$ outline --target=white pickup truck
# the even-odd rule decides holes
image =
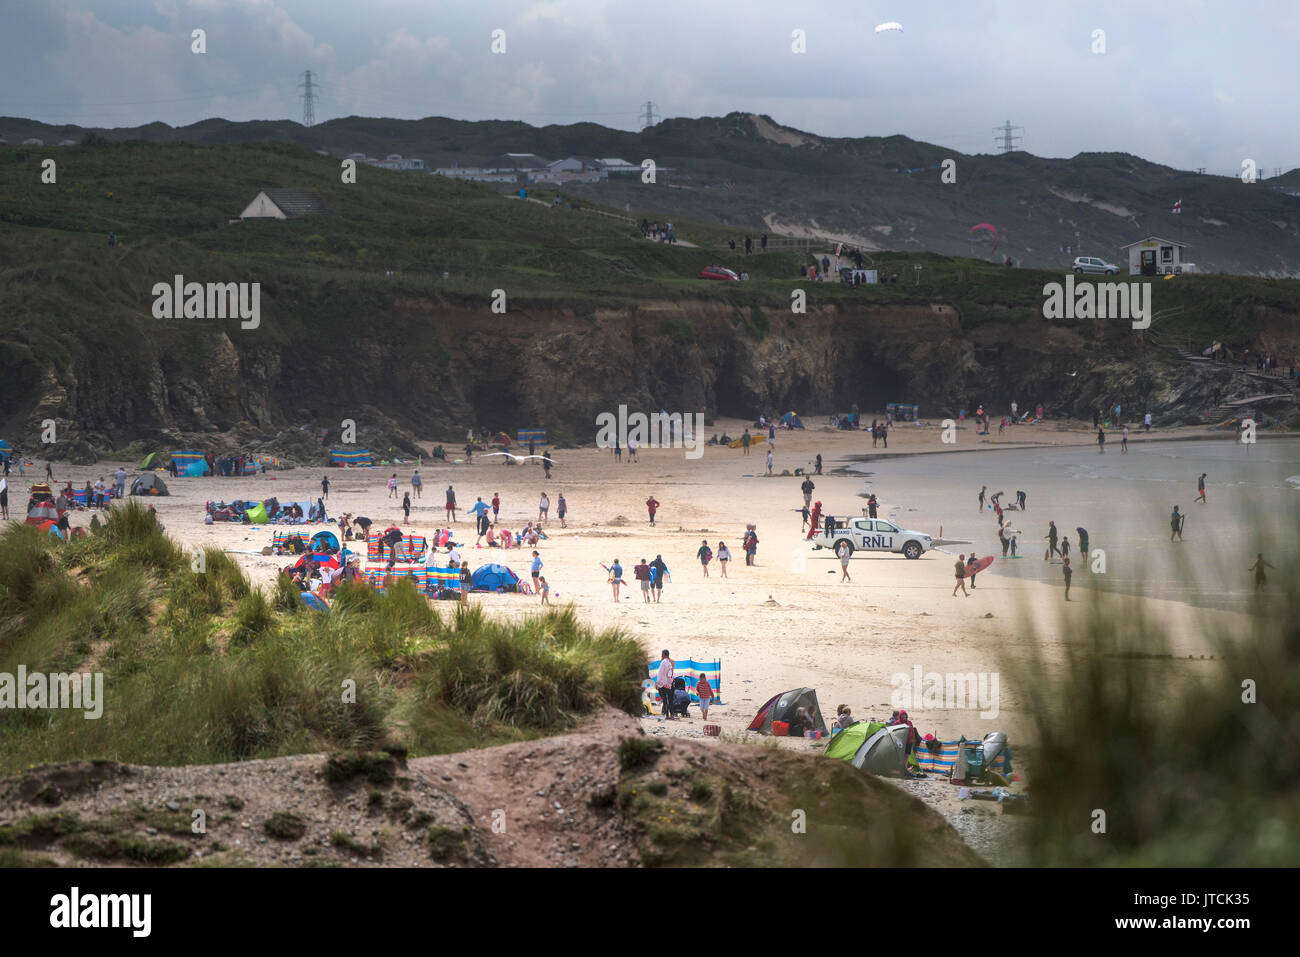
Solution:
[[[892,522],[878,518],[874,519],[864,517],[836,521],[834,531],[828,534],[824,527],[810,538],[815,548],[830,548],[836,551],[841,542],[847,543],[850,553],[857,550],[902,553],[907,559],[917,559],[926,551],[932,549],[932,539],[929,535],[915,531],[901,529]]]

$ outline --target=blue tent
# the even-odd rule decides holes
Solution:
[[[505,566],[497,564],[482,565],[471,574],[471,591],[503,591],[510,592],[517,591],[519,578],[515,573]]]
[[[181,474],[190,477],[204,476],[209,474],[208,466],[204,460],[200,459],[187,465],[181,470]]]
[[[338,538],[332,531],[320,531],[311,537],[311,547],[313,551],[320,552],[338,552],[340,545]]]

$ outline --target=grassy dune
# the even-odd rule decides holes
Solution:
[[[147,513],[133,503],[114,509],[100,533],[64,545],[28,526],[10,525],[0,536],[0,671],[14,673],[20,662],[31,672],[103,671],[103,717],[88,721],[79,711],[13,710],[0,725],[0,773],[12,773],[34,764],[96,758],[146,764],[212,763],[324,750],[406,747],[413,755],[450,752],[553,733],[605,704],[635,711],[647,656],[633,639],[614,631],[595,632],[562,609],[512,625],[487,619],[478,609],[437,609],[406,583],[383,596],[364,586],[343,589],[328,616],[309,612],[285,590],[269,596],[251,587],[240,568],[221,551],[206,551],[204,573],[193,572],[190,557],[155,527]]]

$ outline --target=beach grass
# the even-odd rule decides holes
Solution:
[[[1064,622],[1061,652],[1048,652],[1040,635],[1027,658],[1006,661],[1003,668],[1025,694],[1035,741],[1028,758],[1030,810],[1021,855],[1032,866],[1125,866],[1168,867],[1295,866],[1300,863],[1300,687],[1300,579],[1293,573],[1300,555],[1291,543],[1276,546],[1265,556],[1275,567],[1251,609],[1249,628],[1230,634],[1207,622],[1202,629],[1213,656],[1193,659],[1173,653],[1176,634],[1135,599],[1095,594]],[[1245,528],[1295,527],[1295,509],[1280,517],[1243,516]],[[1235,566],[1221,569],[1224,575],[1242,575]]]
[[[513,623],[495,621],[475,609],[438,610],[405,581],[383,594],[362,585],[342,588],[330,613],[314,613],[281,590],[269,595],[251,586],[241,569],[220,550],[205,551],[202,570],[132,501],[112,509],[100,533],[65,544],[28,526],[11,525],[0,534],[0,671],[103,672],[103,716],[88,720],[80,710],[14,710],[0,727],[0,773],[12,773],[36,764],[96,758],[156,765],[205,764],[320,751],[367,751],[400,746],[414,756],[457,751],[554,733],[607,704],[635,712],[646,655],[635,640],[616,630],[593,631],[566,608]]]

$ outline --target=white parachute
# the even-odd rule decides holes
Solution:
[[[877,25],[874,32],[879,33],[889,31],[894,31],[903,32],[903,28],[900,23],[891,21]]]

